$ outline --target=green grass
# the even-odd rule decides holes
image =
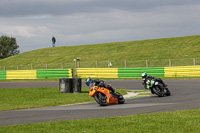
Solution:
[[[144,114],[140,114],[128,116],[116,117],[104,118],[100,118],[80,120],[68,120],[53,122],[48,122],[33,124],[25,124],[21,125],[9,126],[0,127],[0,132],[5,133],[61,133],[111,133],[115,132],[120,133],[200,133],[200,109],[192,109],[194,110],[177,111],[160,113]]]
[[[52,106],[63,105],[78,103],[89,102],[94,101],[94,98],[90,97],[89,94],[89,89],[87,88],[82,88],[82,93],[60,93],[58,87],[45,87],[43,88],[28,88],[8,89],[0,89],[0,99],[1,97],[0,104],[0,111],[12,110],[29,108],[42,107]],[[116,90],[122,94],[126,94],[126,90]]]
[[[195,36],[190,36],[182,37],[168,38],[145,40],[137,41],[121,42],[109,43],[88,45],[72,46],[66,46],[45,48],[23,53],[4,59],[0,60],[0,70],[3,70],[3,66],[9,66],[6,70],[12,70],[12,69],[16,70],[16,66],[18,65],[19,69],[30,69],[32,64],[33,69],[46,69],[46,64],[49,64],[48,69],[57,67],[61,68],[62,64],[55,64],[58,63],[63,63],[64,68],[73,68],[74,64],[73,59],[79,57],[81,57],[82,66],[89,67],[96,67],[96,61],[106,61],[110,60],[114,66],[118,68],[120,67],[124,67],[124,60],[144,60],[149,59],[149,66],[153,66],[161,61],[155,59],[171,59],[186,58],[190,58],[199,57],[200,51],[200,35]],[[137,61],[134,63],[127,63],[127,65],[131,65],[129,67],[145,66],[145,62]],[[163,61],[160,66],[168,66],[169,60]],[[105,63],[99,62],[99,67],[107,67],[107,62]],[[200,60],[198,59],[196,64],[200,64]],[[177,63],[181,65],[183,61]]]

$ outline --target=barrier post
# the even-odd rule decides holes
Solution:
[[[31,62],[31,70],[33,70],[33,66]]]
[[[65,64],[61,63],[61,69],[64,69],[64,65]]]
[[[171,67],[171,59],[169,59],[169,67]]]
[[[148,60],[146,60],[146,68],[148,68]]]
[[[96,68],[98,68],[98,61],[96,61]]]
[[[75,63],[75,79],[77,76],[77,61],[80,61],[81,59],[82,58],[77,58],[73,60]]]

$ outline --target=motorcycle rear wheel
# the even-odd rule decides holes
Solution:
[[[166,92],[167,90],[162,86],[163,85],[159,83],[157,86],[153,87],[153,91],[156,92],[154,93],[160,97],[162,97],[166,96]]]
[[[100,105],[103,106],[107,106],[108,105],[107,100],[106,94],[105,96],[103,93],[97,92],[94,96],[95,101]]]

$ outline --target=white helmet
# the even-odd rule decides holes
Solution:
[[[145,80],[147,76],[147,73],[145,72],[143,73],[142,74],[142,79]]]

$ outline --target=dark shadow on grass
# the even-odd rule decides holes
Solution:
[[[81,93],[89,93],[89,91],[81,91]]]

